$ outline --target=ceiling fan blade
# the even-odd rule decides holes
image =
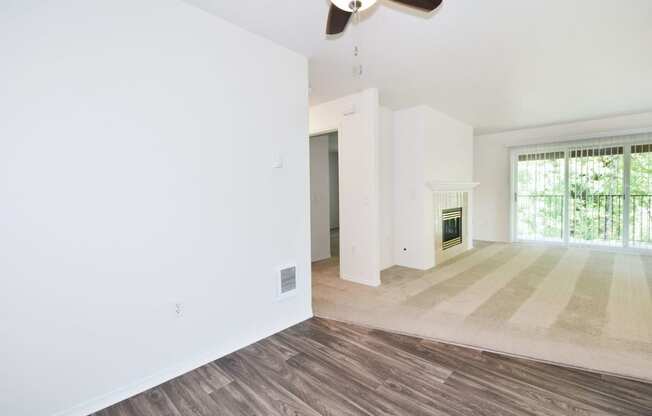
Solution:
[[[342,33],[345,29],[352,14],[353,13],[342,10],[333,4],[331,4],[328,17],[326,32],[326,34],[331,35]]]
[[[393,0],[396,2],[409,6],[422,10],[430,12],[436,9],[441,4],[443,0]]]

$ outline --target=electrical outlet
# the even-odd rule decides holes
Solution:
[[[175,312],[177,317],[180,318],[182,315],[183,310],[182,309],[182,304],[180,303],[175,303]]]

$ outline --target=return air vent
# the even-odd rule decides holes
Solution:
[[[296,267],[292,266],[294,267],[290,267],[282,269],[280,275],[280,286],[279,295],[283,296],[288,294],[296,289]]]

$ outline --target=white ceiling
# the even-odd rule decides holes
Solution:
[[[477,132],[497,131],[652,110],[652,0],[445,0],[443,5],[431,15],[423,15],[387,0],[380,0],[377,6],[367,11],[359,25],[350,26],[346,33],[338,38],[327,39],[324,32],[329,2],[324,0],[185,0],[208,11],[309,57],[310,61],[311,103],[316,104],[371,86],[379,87],[382,103],[394,110],[423,103],[476,127]],[[354,37],[358,39],[365,72],[361,81],[352,77]]]

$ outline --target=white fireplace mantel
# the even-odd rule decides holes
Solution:
[[[429,181],[425,184],[434,192],[467,192],[472,190],[480,184],[477,182],[461,182],[439,181]]]

